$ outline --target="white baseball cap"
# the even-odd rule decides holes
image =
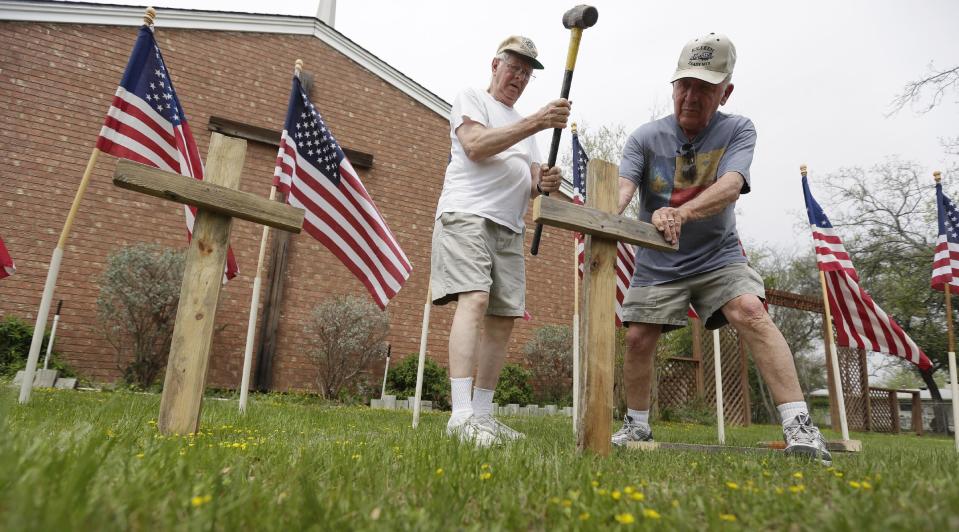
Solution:
[[[685,77],[690,77],[702,80],[712,84],[719,84],[733,72],[736,60],[735,47],[726,35],[710,33],[704,36],[689,41],[684,47],[679,57],[676,70],[670,80],[672,82]]]

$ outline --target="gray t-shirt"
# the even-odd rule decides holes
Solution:
[[[673,115],[640,126],[627,140],[618,174],[637,185],[640,196],[639,220],[649,222],[654,211],[665,206],[678,207],[695,197],[727,172],[737,172],[745,178],[741,193],[748,193],[750,189],[750,167],[756,140],[756,130],[748,118],[716,112],[707,127],[692,142],[696,170],[695,177],[691,176],[692,158],[684,157],[682,146],[689,142]],[[718,214],[705,219],[684,223],[677,252],[663,252],[641,247],[636,248],[636,267],[630,286],[657,285],[717,269],[729,264],[746,262],[738,236],[733,202]]]

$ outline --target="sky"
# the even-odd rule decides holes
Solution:
[[[945,169],[956,162],[947,158],[939,139],[959,135],[959,95],[953,93],[929,114],[910,107],[890,116],[891,102],[907,82],[923,77],[932,65],[943,69],[959,64],[959,55],[950,36],[959,17],[959,2],[943,0],[917,2],[846,0],[791,2],[748,1],[712,2],[635,2],[596,0],[599,22],[584,32],[572,85],[573,121],[593,127],[621,124],[631,131],[649,119],[654,110],[671,110],[669,79],[684,43],[707,32],[726,33],[738,48],[733,94],[723,111],[751,117],[759,134],[751,173],[752,191],[737,203],[739,231],[747,245],[766,244],[788,252],[804,252],[811,246],[810,232],[799,221],[804,210],[798,166],[808,164],[814,196],[824,176],[846,166],[870,166],[893,156],[918,162],[929,174],[935,169]],[[525,35],[535,41],[547,70],[538,72],[515,107],[527,115],[559,95],[570,34],[560,23],[563,12],[574,5],[544,0],[467,2],[423,0],[404,2],[377,0],[342,0],[336,4],[335,29],[450,103],[465,86],[488,86],[490,61],[500,40],[511,34]],[[319,0],[156,0],[153,6],[314,16]],[[536,136],[543,153],[548,152],[550,133]],[[143,5],[123,0],[109,0],[100,3]],[[564,135],[563,151],[568,149],[568,135]]]

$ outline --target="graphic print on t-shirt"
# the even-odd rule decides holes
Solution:
[[[680,206],[695,197],[709,186],[716,180],[719,164],[725,151],[725,147],[710,151],[696,154],[694,160],[696,172],[692,179],[685,178],[683,170],[687,165],[682,154],[675,157],[675,168],[671,194],[669,198],[669,206],[675,208]]]

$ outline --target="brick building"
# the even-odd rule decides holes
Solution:
[[[294,59],[303,58],[307,73],[336,71],[336,75],[314,75],[310,96],[355,164],[361,177],[414,266],[413,274],[388,308],[391,325],[390,341],[397,360],[417,351],[429,273],[429,248],[434,212],[449,151],[448,120],[449,104],[316,18],[163,9],[158,14],[156,35],[202,155],[206,153],[210,131],[219,131],[249,140],[241,190],[265,196],[269,193],[279,133],[284,120]],[[0,232],[17,264],[17,274],[0,282],[0,313],[34,321],[50,259],[81,176],[133,45],[143,9],[131,7],[0,0]],[[117,159],[100,156],[66,248],[55,296],[65,302],[57,336],[57,349],[80,374],[98,382],[116,380],[123,365],[96,327],[97,282],[110,252],[139,241],[184,249],[185,233],[181,206],[117,188],[110,181]],[[270,377],[273,390],[315,389],[315,369],[305,353],[303,325],[311,307],[336,293],[366,294],[366,290],[331,253],[305,233],[290,238]],[[208,385],[223,388],[239,387],[248,311],[260,237],[260,226],[235,219],[230,240],[242,272],[221,293]],[[572,250],[569,232],[547,228],[540,257],[528,259],[528,307],[534,321],[517,323],[509,360],[521,361],[523,348],[536,326],[569,322],[572,308]],[[433,308],[428,353],[445,366],[451,311],[450,306]],[[270,289],[270,272],[265,272],[260,314]],[[258,333],[255,354],[262,352],[263,334]]]

